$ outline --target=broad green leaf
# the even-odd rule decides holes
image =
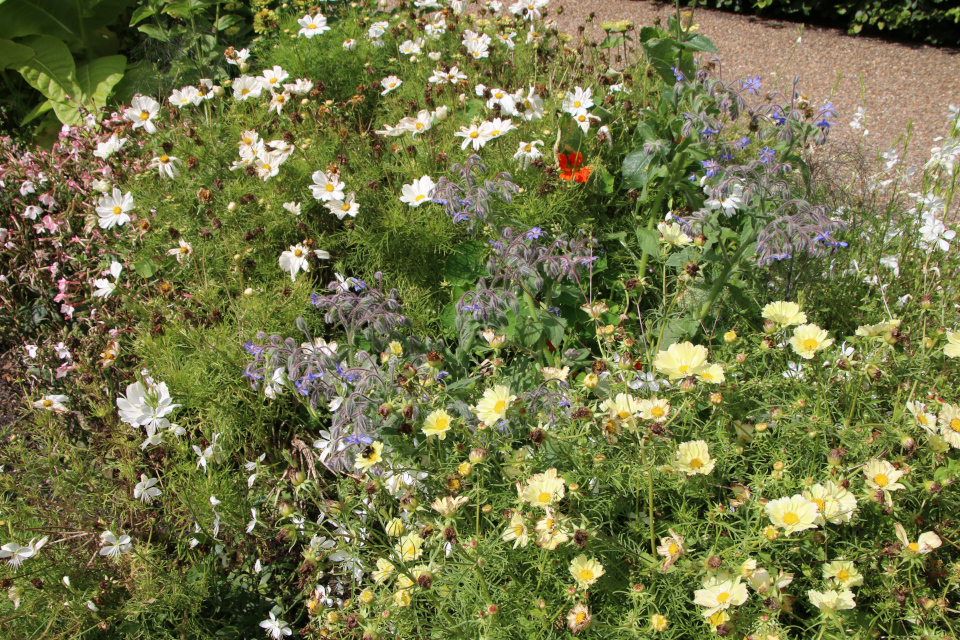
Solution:
[[[141,260],[133,265],[134,270],[141,276],[146,279],[152,277],[156,272],[155,266],[150,258],[146,258]]]
[[[703,51],[716,54],[720,54],[710,39],[701,34],[693,34],[686,39],[680,46],[686,49],[696,51]]]
[[[456,245],[452,253],[448,256],[444,266],[444,279],[453,285],[471,285],[480,277],[486,274],[486,270],[484,266],[484,261],[487,251],[487,247],[479,241],[471,241]]]
[[[14,42],[10,40],[0,39],[0,70],[10,68],[15,68],[34,57],[35,53],[32,48]]]
[[[648,170],[653,156],[646,154],[643,149],[639,149],[627,155],[624,160],[621,171],[624,180],[623,185],[625,189],[642,188],[648,180]]]
[[[672,87],[675,83],[675,79],[672,68],[676,63],[676,49],[672,40],[662,39],[653,39],[641,44],[649,62],[654,68],[667,85]]]
[[[81,42],[80,16],[77,11],[77,3],[64,0],[7,0],[0,4],[0,38],[17,38],[25,36],[45,34],[62,41]]]
[[[621,45],[624,41],[623,35],[618,34],[616,35],[609,35],[600,43],[599,47],[606,49],[617,47]]]
[[[21,124],[25,125],[32,121],[43,114],[51,110],[53,106],[50,100],[46,100],[35,106],[24,118]]]
[[[82,11],[81,16],[84,22],[84,28],[87,32],[91,32],[106,26],[112,25],[123,12],[133,3],[132,0],[97,0],[88,3],[88,7]]]
[[[61,40],[49,35],[25,37],[21,42],[35,51],[34,56],[17,67],[17,71],[21,73],[30,85],[37,89],[46,97],[54,101],[65,101],[67,95],[79,98],[80,91],[75,82],[75,63],[69,49]]]
[[[155,15],[156,11],[154,7],[148,5],[144,5],[135,10],[131,17],[130,24],[129,26],[135,26],[142,21]]]
[[[84,102],[92,111],[104,107],[112,89],[122,78],[126,67],[126,58],[121,55],[99,58],[76,70],[76,81],[84,96]]]
[[[144,24],[137,27],[140,32],[156,40],[164,42],[168,41],[169,37],[154,24]]]
[[[642,227],[637,227],[636,232],[637,239],[641,250],[645,253],[655,256],[659,254],[659,233],[653,230]]]
[[[215,24],[215,28],[219,31],[225,30],[243,21],[243,17],[235,14],[230,14],[219,17]]]

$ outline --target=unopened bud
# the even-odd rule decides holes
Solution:
[[[470,451],[468,458],[472,464],[478,464],[486,461],[488,454],[487,450],[483,448],[475,448]]]
[[[592,373],[589,373],[584,377],[583,384],[584,387],[591,390],[596,388],[599,384],[599,379],[597,375]]]
[[[931,308],[933,303],[932,295],[926,294],[921,297],[920,301],[920,305],[921,309],[927,310]]]
[[[764,321],[763,328],[764,333],[770,334],[776,331],[777,326],[776,323],[768,319]]]
[[[724,341],[728,343],[732,343],[736,341],[738,337],[735,331],[731,330],[724,333],[723,337]]]
[[[694,238],[694,244],[698,247],[703,247],[707,241],[707,237],[702,233],[698,233]]]
[[[393,412],[393,408],[392,404],[388,403],[382,403],[378,408],[377,414],[382,418],[385,419]]]
[[[723,400],[722,394],[718,392],[710,393],[710,402],[714,405],[720,405]]]
[[[682,391],[690,391],[694,390],[697,386],[697,379],[693,376],[687,376],[683,381],[680,386]]]
[[[842,460],[842,456],[839,449],[833,448],[829,453],[827,457],[828,466],[832,467],[836,467],[840,465]]]

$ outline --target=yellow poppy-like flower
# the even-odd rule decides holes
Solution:
[[[857,507],[856,497],[846,489],[832,481],[828,481],[826,485],[816,484],[803,492],[803,497],[818,505],[818,515],[816,521],[817,525],[823,525],[827,522],[834,524],[840,524],[850,522]]]
[[[935,533],[930,531],[920,534],[916,542],[911,542],[907,536],[905,529],[900,523],[894,523],[894,527],[897,537],[903,545],[905,555],[914,556],[931,553],[932,551],[941,546],[942,542],[939,536]]]
[[[897,319],[885,321],[872,325],[860,325],[856,331],[857,336],[870,338],[882,336],[892,330],[899,327],[901,323],[901,321]]]
[[[703,584],[705,588],[695,591],[694,603],[707,609],[702,614],[708,618],[719,612],[727,610],[732,606],[739,606],[747,600],[749,594],[746,585],[741,583],[741,578],[738,576],[731,580],[720,581],[714,577]]]
[[[652,398],[639,400],[639,414],[642,419],[656,421],[660,422],[666,420],[669,415],[671,410],[671,406],[668,400],[655,397]]]
[[[640,407],[640,401],[628,394],[620,393],[613,400],[607,399],[602,402],[601,407],[604,411],[608,412],[610,416],[624,423],[628,426],[635,426],[634,419],[639,411]]]
[[[533,475],[527,480],[527,484],[520,497],[522,501],[543,508],[550,507],[565,496],[565,479],[558,477],[556,468],[552,468],[543,473]]]
[[[422,548],[424,541],[417,533],[412,533],[403,537],[394,548],[395,552],[402,562],[409,562],[419,559],[422,554]]]
[[[690,342],[674,343],[665,351],[659,351],[653,364],[659,372],[668,376],[671,380],[699,374],[707,367],[708,350],[700,345],[694,345]]]
[[[566,618],[568,627],[574,635],[587,628],[591,624],[592,617],[586,605],[582,603],[577,603],[568,613]]]
[[[399,357],[403,355],[403,348],[400,342],[395,341],[391,341],[388,346],[390,350],[391,355]]]
[[[526,547],[529,542],[529,531],[525,519],[521,513],[514,513],[507,527],[501,537],[504,542],[514,541],[514,550],[518,547]]]
[[[603,566],[596,559],[590,558],[583,554],[581,554],[572,561],[570,565],[569,570],[580,588],[586,589],[593,585],[605,572]]]
[[[781,498],[767,503],[765,507],[772,524],[784,530],[785,535],[789,535],[795,532],[817,527],[818,507],[813,501],[808,500],[801,495]]]
[[[365,472],[371,467],[379,463],[383,460],[382,456],[383,444],[379,442],[373,442],[358,453],[355,462],[355,467]]]
[[[439,409],[434,411],[427,416],[425,423],[422,428],[423,433],[427,436],[437,436],[439,440],[444,440],[447,433],[452,427],[452,416],[443,409]]]
[[[824,565],[823,570],[824,579],[839,587],[846,589],[857,586],[861,586],[864,582],[863,577],[856,568],[853,562],[840,560],[831,562]]]
[[[469,501],[469,497],[465,496],[460,496],[453,498],[449,496],[436,499],[430,506],[443,516],[448,518],[453,516],[460,507]]]
[[[675,247],[683,247],[691,244],[692,240],[682,229],[678,223],[672,223],[662,222],[658,224],[657,229],[661,235],[660,241],[665,244]]]
[[[724,368],[719,364],[710,364],[703,369],[697,376],[700,381],[711,384],[719,384],[725,381]]]
[[[850,609],[854,609],[856,605],[854,599],[852,591],[848,589],[841,590],[828,590],[823,592],[819,592],[814,590],[808,590],[808,597],[813,605],[822,610],[829,610],[834,611]]]
[[[801,311],[798,303],[783,301],[766,304],[762,311],[762,317],[784,327],[795,325],[801,325],[807,323],[807,318],[805,313]]]
[[[405,532],[405,523],[399,518],[394,518],[386,524],[385,530],[388,536],[393,537],[399,537]]]
[[[794,331],[794,334],[789,341],[794,351],[800,356],[806,359],[812,359],[817,352],[827,348],[833,344],[834,340],[828,337],[828,332],[813,324],[805,324],[797,327]]]
[[[914,401],[907,401],[906,408],[913,417],[919,426],[929,433],[934,434],[937,420],[933,414],[926,411],[926,404]]]
[[[948,343],[944,348],[944,353],[947,357],[954,358],[960,357],[960,332],[954,332],[946,331],[946,338]]]
[[[897,482],[904,474],[886,461],[877,459],[872,459],[863,466],[863,472],[866,478],[867,486],[873,489],[880,489],[885,492],[889,492],[904,489],[904,485]]]
[[[481,399],[473,409],[475,414],[479,420],[489,426],[493,426],[498,421],[505,419],[507,411],[512,403],[518,397],[511,395],[509,387],[502,385],[496,385],[492,388],[488,388],[484,393]]]
[[[395,593],[393,598],[396,606],[401,607],[409,607],[411,603],[411,598],[409,593],[407,589],[401,589]]]
[[[376,565],[378,569],[372,572],[372,576],[377,584],[381,584],[394,575],[395,567],[392,563],[385,559],[381,558],[378,559]]]
[[[707,475],[711,473],[715,466],[715,462],[710,455],[706,441],[699,440],[686,442],[679,445],[676,455],[675,468],[689,476],[700,474]]]
[[[944,440],[954,448],[960,448],[960,408],[954,405],[945,402],[942,406],[938,419],[941,434]]]

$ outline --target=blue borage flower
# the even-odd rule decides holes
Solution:
[[[749,93],[756,94],[758,93],[762,86],[758,75],[754,77],[744,80],[741,87]]]

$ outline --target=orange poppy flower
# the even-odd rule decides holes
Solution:
[[[577,152],[569,154],[558,154],[558,160],[560,167],[560,178],[567,181],[573,180],[579,183],[585,183],[588,179],[592,171],[590,166],[579,168],[583,161],[583,157],[581,153]]]

